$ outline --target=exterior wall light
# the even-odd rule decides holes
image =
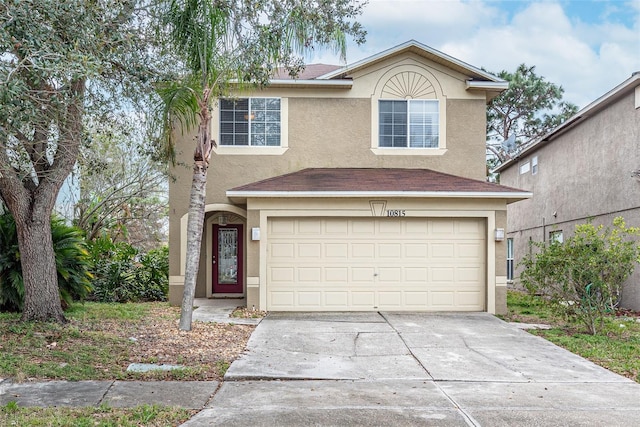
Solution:
[[[495,230],[495,241],[503,241],[505,238],[505,230],[502,228],[498,228],[496,229]]]

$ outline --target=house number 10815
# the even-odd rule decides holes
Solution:
[[[402,217],[406,216],[406,214],[405,210],[387,210],[387,216],[390,217]]]

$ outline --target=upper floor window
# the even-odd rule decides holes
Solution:
[[[379,100],[379,147],[426,148],[439,148],[439,102],[435,100]]]
[[[225,146],[281,146],[281,100],[277,98],[241,98],[239,99],[220,99],[220,145]]]
[[[538,157],[536,156],[532,158],[531,163],[531,169],[532,175],[536,175],[538,172]]]

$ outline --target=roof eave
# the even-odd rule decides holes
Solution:
[[[315,79],[309,80],[283,79],[275,79],[269,81],[269,87],[312,87],[338,89],[350,89],[353,85],[353,80],[349,79],[320,80]]]
[[[240,191],[228,190],[226,193],[227,197],[236,199],[259,198],[316,198],[320,197],[335,198],[360,197],[385,197],[424,198],[467,198],[490,199],[509,199],[515,201],[530,198],[534,195],[530,192],[493,192],[449,191]]]

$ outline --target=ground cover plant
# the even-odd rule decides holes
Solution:
[[[549,330],[539,329],[529,331],[610,370],[640,383],[640,312],[619,309],[603,317],[602,326],[596,335],[587,332],[583,324],[576,320],[565,316],[552,309],[544,298],[517,291],[509,291],[507,298],[508,312],[503,318],[508,321],[545,324],[551,326]]]
[[[44,380],[220,380],[230,364],[244,349],[254,326],[195,322],[193,330],[188,332],[178,330],[179,309],[162,302],[127,304],[87,302],[83,304],[75,303],[65,313],[69,322],[65,325],[42,322],[22,322],[17,313],[0,313],[0,377],[11,377],[15,381]],[[130,363],[180,364],[184,369],[172,371],[154,371],[147,373],[133,373],[125,371]]]

